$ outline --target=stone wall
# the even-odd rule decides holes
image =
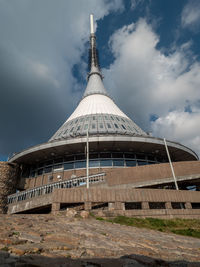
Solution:
[[[145,186],[147,182],[151,181],[153,185],[157,183],[159,184],[170,182],[168,179],[173,180],[171,169],[169,163],[164,163],[160,164],[157,164],[141,166],[134,167],[118,168],[90,168],[89,172],[90,175],[102,172],[106,172],[106,180],[108,187],[116,187],[118,186],[134,184],[135,187],[144,185]],[[32,188],[41,186],[59,181],[57,177],[60,176],[62,180],[66,180],[71,179],[72,174],[78,177],[82,176],[86,176],[86,170],[84,169],[64,171],[45,174],[38,176],[34,178],[21,179],[23,185],[22,188],[27,190]],[[192,174],[196,180],[197,179],[200,178],[200,161],[188,161],[184,162],[173,162],[174,170],[178,181],[186,179],[193,179]],[[53,178],[51,182],[47,181],[49,176],[52,176]]]
[[[17,164],[5,162],[0,162],[0,214],[8,212],[7,211],[7,196],[16,192],[17,183],[19,175],[19,167]]]
[[[32,211],[33,213],[46,207],[51,206],[51,210],[53,214],[57,214],[62,211],[59,209],[76,206],[86,210],[90,210],[99,216],[99,212],[104,213],[100,216],[110,217],[120,215],[139,217],[175,218],[193,218],[200,219],[200,192],[196,191],[153,189],[110,189],[94,187],[89,189],[83,188],[74,188],[68,189],[64,188],[60,189],[56,189],[51,193],[28,199],[14,202],[8,206],[8,212],[9,214]]]

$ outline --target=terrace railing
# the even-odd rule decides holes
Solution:
[[[43,195],[53,193],[54,189],[61,188],[69,188],[85,186],[87,181],[87,177],[80,177],[76,178],[73,178],[68,180],[62,181],[57,182],[38,187],[13,194],[8,196],[8,204],[16,203],[22,201],[36,197]],[[101,182],[105,181],[105,173],[98,173],[100,174],[90,175],[89,178],[89,184],[92,184]]]

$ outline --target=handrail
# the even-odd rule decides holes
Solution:
[[[77,177],[79,178],[74,178],[67,180],[53,183],[31,189],[26,190],[22,192],[18,192],[14,194],[8,196],[8,204],[17,203],[17,202],[26,200],[31,198],[36,197],[43,195],[52,193],[55,190],[53,189],[62,188],[69,188],[85,186],[87,177]],[[89,178],[89,182],[90,184],[95,183],[102,182],[104,181],[105,173],[98,173],[100,174],[90,175]]]

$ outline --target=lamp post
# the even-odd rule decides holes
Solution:
[[[87,189],[89,189],[89,133],[87,129],[87,134],[86,149],[86,170],[87,184]]]

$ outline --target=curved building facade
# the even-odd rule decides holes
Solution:
[[[41,195],[38,190],[52,185],[49,190],[53,192],[56,182],[62,188],[85,187],[86,165],[87,164],[85,150],[87,140],[89,140],[89,169],[91,186],[102,187],[106,180],[112,172],[116,177],[116,170],[119,176],[126,169],[131,170],[133,174],[139,170],[148,176],[144,170],[146,166],[156,166],[168,163],[168,159],[165,146],[163,139],[153,137],[144,131],[118,107],[109,95],[103,84],[103,77],[99,65],[96,46],[96,38],[94,32],[90,33],[90,71],[88,75],[88,83],[82,98],[79,103],[76,109],[66,121],[47,142],[30,148],[13,155],[9,160],[10,163],[18,163],[21,167],[21,177],[18,183],[18,195],[12,195],[9,199],[9,207],[20,201],[26,201],[29,197],[26,196],[30,190],[37,192],[37,197]],[[191,149],[173,141],[168,140],[167,145],[173,162],[182,162],[186,161],[191,162],[198,160],[198,156]],[[131,188],[137,188],[134,183],[129,183]],[[159,187],[167,183],[163,182],[156,184]],[[168,183],[171,187],[173,190],[173,183]],[[117,179],[123,179],[124,175]],[[20,200],[17,200],[19,195],[21,196]]]

